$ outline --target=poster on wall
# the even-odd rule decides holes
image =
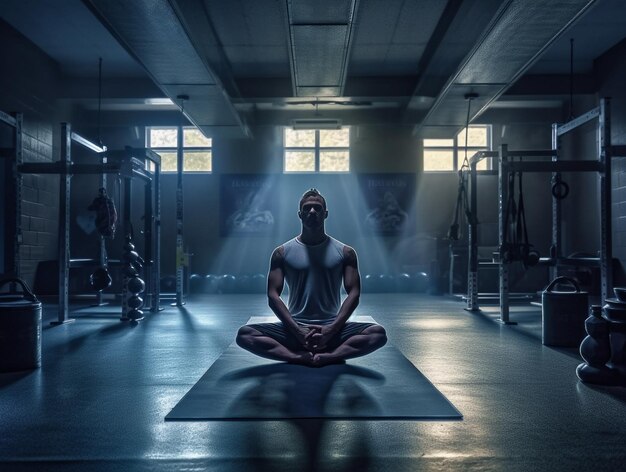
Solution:
[[[413,229],[415,221],[413,217],[414,207],[416,174],[401,173],[403,174],[359,174],[359,185],[364,199],[365,209],[362,220],[364,228],[373,234],[397,235]]]
[[[224,236],[245,235],[272,235],[276,227],[277,201],[275,189],[276,177],[268,174],[222,174],[220,182],[220,234]]]

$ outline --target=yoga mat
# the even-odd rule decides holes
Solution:
[[[386,419],[460,420],[463,416],[405,356],[388,342],[384,347],[366,356],[348,360],[345,364],[331,365],[319,368],[294,365],[262,358],[245,351],[235,344],[231,344],[165,418],[166,421],[230,420],[265,420],[315,418],[342,419]],[[248,323],[275,321],[274,317],[252,317]],[[352,317],[350,321],[375,322],[371,317]]]

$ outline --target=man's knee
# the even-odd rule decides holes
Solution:
[[[369,335],[376,340],[376,344],[380,347],[386,344],[387,340],[386,331],[381,325],[375,325],[365,328],[364,333]]]
[[[245,348],[249,346],[252,338],[255,334],[258,334],[258,331],[248,326],[243,325],[238,331],[236,338],[236,343],[241,347]]]

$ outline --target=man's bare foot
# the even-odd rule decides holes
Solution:
[[[312,352],[306,351],[296,352],[296,357],[292,360],[289,361],[289,363],[304,365],[309,366],[313,366],[313,358],[314,356]]]
[[[345,364],[345,360],[328,353],[319,353],[313,355],[312,362],[312,366],[317,367],[322,367],[327,365],[336,364]]]

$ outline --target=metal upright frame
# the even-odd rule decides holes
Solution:
[[[477,218],[478,209],[477,196],[477,164],[482,160],[489,157],[493,158],[498,156],[498,152],[492,151],[478,151],[469,159],[470,171],[469,193],[470,195],[470,212],[472,216],[468,221],[468,266],[467,303],[466,310],[471,311],[479,311],[478,296],[478,271],[479,267],[478,254],[478,228],[479,222]]]
[[[107,151],[107,162],[98,164],[73,164],[71,158],[72,143],[76,143],[99,154],[104,153],[105,149],[71,131],[70,123],[61,123],[61,158],[59,162],[49,163],[23,163],[17,166],[17,173],[60,174],[59,229],[59,299],[58,320],[51,324],[62,324],[75,321],[69,318],[69,268],[74,266],[70,257],[70,213],[71,177],[76,174],[118,174],[125,178],[125,193],[123,229],[124,235],[130,231],[130,195],[132,178],[140,177],[151,190],[145,192],[152,197],[146,199],[146,216],[144,225],[151,226],[149,230],[144,229],[144,237],[149,239],[145,245],[146,252],[145,259],[148,267],[147,288],[152,297],[150,310],[159,311],[160,243],[160,156],[149,149],[136,149],[128,147],[123,151]],[[147,168],[147,160],[154,164],[154,172]],[[81,261],[76,261],[83,265]],[[153,248],[156,252],[152,253]]]
[[[21,270],[20,247],[22,243],[21,220],[22,184],[23,184],[21,175],[17,171],[17,167],[22,164],[23,158],[22,136],[23,118],[23,113],[15,113],[14,116],[4,112],[0,111],[0,121],[12,127],[14,131],[13,147],[0,150],[0,158],[13,159],[13,164],[11,167],[12,179],[6,179],[13,186],[8,188],[4,197],[8,203],[5,208],[11,212],[5,216],[5,221],[12,221],[2,230],[5,231],[5,267],[10,268],[12,275],[19,278],[21,274]],[[12,241],[8,249],[6,245],[7,241]]]
[[[508,264],[502,256],[505,229],[504,224],[506,203],[508,199],[507,183],[510,172],[552,172],[553,183],[558,180],[561,172],[598,172],[600,181],[601,243],[600,258],[567,258],[562,256],[561,203],[558,198],[552,197],[552,244],[550,257],[540,259],[540,264],[549,265],[551,277],[556,277],[560,266],[569,265],[600,265],[602,286],[601,295],[603,304],[612,289],[611,180],[611,158],[614,153],[626,153],[623,146],[611,147],[610,136],[610,102],[608,98],[602,98],[598,107],[562,125],[554,124],[552,128],[552,149],[536,151],[510,151],[506,145],[501,145],[499,152],[499,242],[501,251],[499,265],[500,299],[500,322],[507,324],[515,324],[509,320],[509,293]],[[561,147],[561,136],[596,118],[598,119],[598,159],[590,160],[571,161],[558,160]],[[551,161],[512,161],[511,157],[550,157]]]
[[[184,169],[184,128],[179,124],[177,134],[177,178],[176,201],[176,287],[175,302],[171,305],[179,307],[185,305],[184,296],[184,271],[185,261],[183,232],[184,228],[183,175]]]

